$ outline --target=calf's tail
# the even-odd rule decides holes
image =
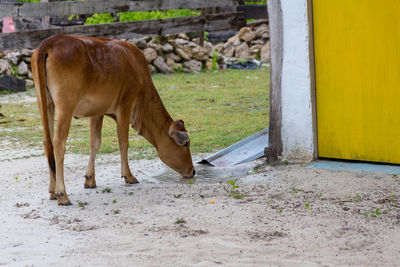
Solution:
[[[41,44],[36,50],[32,58],[32,72],[34,77],[36,96],[37,94],[37,100],[41,116],[43,128],[44,135],[43,137],[44,147],[50,169],[55,177],[56,171],[53,144],[51,138],[49,126],[48,114],[47,110],[46,87],[46,66],[45,66],[48,53],[51,49],[52,45],[51,39],[47,39],[41,43]]]

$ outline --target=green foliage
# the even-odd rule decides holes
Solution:
[[[181,73],[183,72],[183,67],[184,66],[180,65],[175,69],[176,72]]]
[[[117,13],[120,22],[136,21],[145,20],[149,20],[169,18],[189,16],[193,16],[200,15],[200,11],[194,11],[186,9],[181,9],[179,10],[155,11],[149,11],[127,12],[123,12]],[[102,13],[98,14],[95,14],[88,18],[85,23],[86,25],[99,24],[114,22],[115,18],[112,17],[110,13]]]
[[[150,20],[157,19],[172,18],[176,17],[193,16],[200,15],[200,12],[186,9],[181,9],[179,10],[155,11],[151,11],[129,12],[124,12],[118,13],[121,22],[133,21],[142,20]]]
[[[79,19],[79,15],[75,14],[73,14],[69,16],[68,19],[68,20]]]
[[[259,0],[257,1],[245,1],[245,4],[248,5],[264,5],[266,4],[266,0]]]
[[[376,215],[380,215],[381,214],[380,210],[383,208],[376,208],[375,213]]]
[[[237,185],[236,186],[236,181],[230,180],[227,182],[230,186],[231,184],[231,187],[235,189],[240,187]]]
[[[5,90],[0,90],[0,95],[7,95],[15,93],[13,91]]]
[[[205,31],[204,34],[204,40],[207,41],[208,41],[208,36],[209,32],[207,31]]]
[[[364,212],[364,216],[369,217],[376,217],[382,214],[382,207],[379,207],[374,210],[376,211],[370,212]]]
[[[103,189],[102,192],[103,193],[111,193],[112,189],[111,191],[111,188],[107,187]]]
[[[185,219],[183,218],[176,218],[175,223],[176,224],[182,224],[186,223]]]
[[[356,193],[356,194],[352,201],[355,202],[360,202],[362,199],[359,193]]]
[[[291,188],[289,189],[291,193],[293,193],[304,192],[304,190],[300,188],[293,187],[289,187]]]
[[[212,54],[212,69],[213,71],[218,70],[218,63],[217,65],[218,53],[215,51],[213,51]]]
[[[20,77],[18,74],[18,67],[16,66],[12,66],[11,69],[11,75],[18,78]]]
[[[224,187],[224,189],[229,195],[235,199],[241,199],[247,196],[238,189],[239,187],[236,183],[236,181],[230,180],[226,182],[230,185],[230,188],[228,189]]]
[[[97,14],[97,13],[86,19],[85,25],[102,24],[110,23],[115,21],[115,20],[111,15],[110,13],[103,13]]]
[[[84,207],[88,205],[88,202],[83,202],[79,201],[78,203],[78,207],[84,209],[86,208]]]

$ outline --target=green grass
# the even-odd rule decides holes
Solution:
[[[229,70],[214,72],[203,72],[195,74],[178,73],[169,76],[160,74],[154,75],[153,79],[166,108],[174,119],[183,119],[191,140],[191,150],[193,154],[208,152],[213,152],[230,145],[268,126],[269,86],[269,68],[264,68],[260,70]],[[0,140],[7,140],[11,142],[7,145],[18,149],[21,145],[33,148],[42,148],[42,127],[36,102],[32,103],[1,104],[0,110],[6,117],[0,119]],[[89,124],[87,119],[73,120],[67,144],[67,153],[89,154]],[[102,132],[102,143],[99,153],[119,153],[115,122],[106,116]],[[130,128],[130,155],[136,158],[152,158],[156,156],[155,149],[142,137],[137,135],[136,131]]]

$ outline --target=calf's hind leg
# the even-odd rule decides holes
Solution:
[[[71,205],[66,192],[64,181],[64,159],[66,143],[71,123],[72,117],[72,113],[66,110],[58,109],[56,105],[57,117],[57,122],[56,129],[53,140],[54,152],[55,159],[56,165],[56,179],[55,194],[57,197],[58,205]]]
[[[50,136],[50,139],[53,140],[54,134],[54,104],[49,96],[47,96],[47,108],[48,120]],[[50,178],[49,181],[49,186],[50,200],[54,200],[57,199],[56,194],[55,196],[56,178],[54,175],[55,175],[52,170],[50,166],[49,167]]]
[[[84,188],[96,188],[95,173],[95,167],[94,169],[96,155],[100,147],[101,143],[101,132],[103,120],[104,115],[99,117],[96,117],[90,118],[90,156],[87,168],[86,169]]]

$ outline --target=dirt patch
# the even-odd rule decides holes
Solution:
[[[232,168],[226,172],[197,166],[205,176],[191,184],[167,171],[160,161],[133,161],[131,166],[141,183],[137,185],[125,185],[119,174],[119,156],[101,155],[96,163],[98,189],[83,189],[87,156],[67,155],[65,172],[67,191],[74,205],[69,207],[57,206],[57,202],[48,200],[48,170],[42,152],[20,148],[17,153],[3,148],[0,153],[0,214],[0,265],[50,265],[54,264],[112,266],[190,266],[237,265],[256,266],[277,265],[281,266],[396,265],[400,262],[400,217],[399,196],[400,178],[394,175],[358,172],[325,171],[317,169],[308,169],[299,165],[267,167],[260,161],[247,166],[248,170],[239,169],[237,176]],[[235,180],[234,188],[227,180]],[[236,190],[234,196],[228,192]]]

